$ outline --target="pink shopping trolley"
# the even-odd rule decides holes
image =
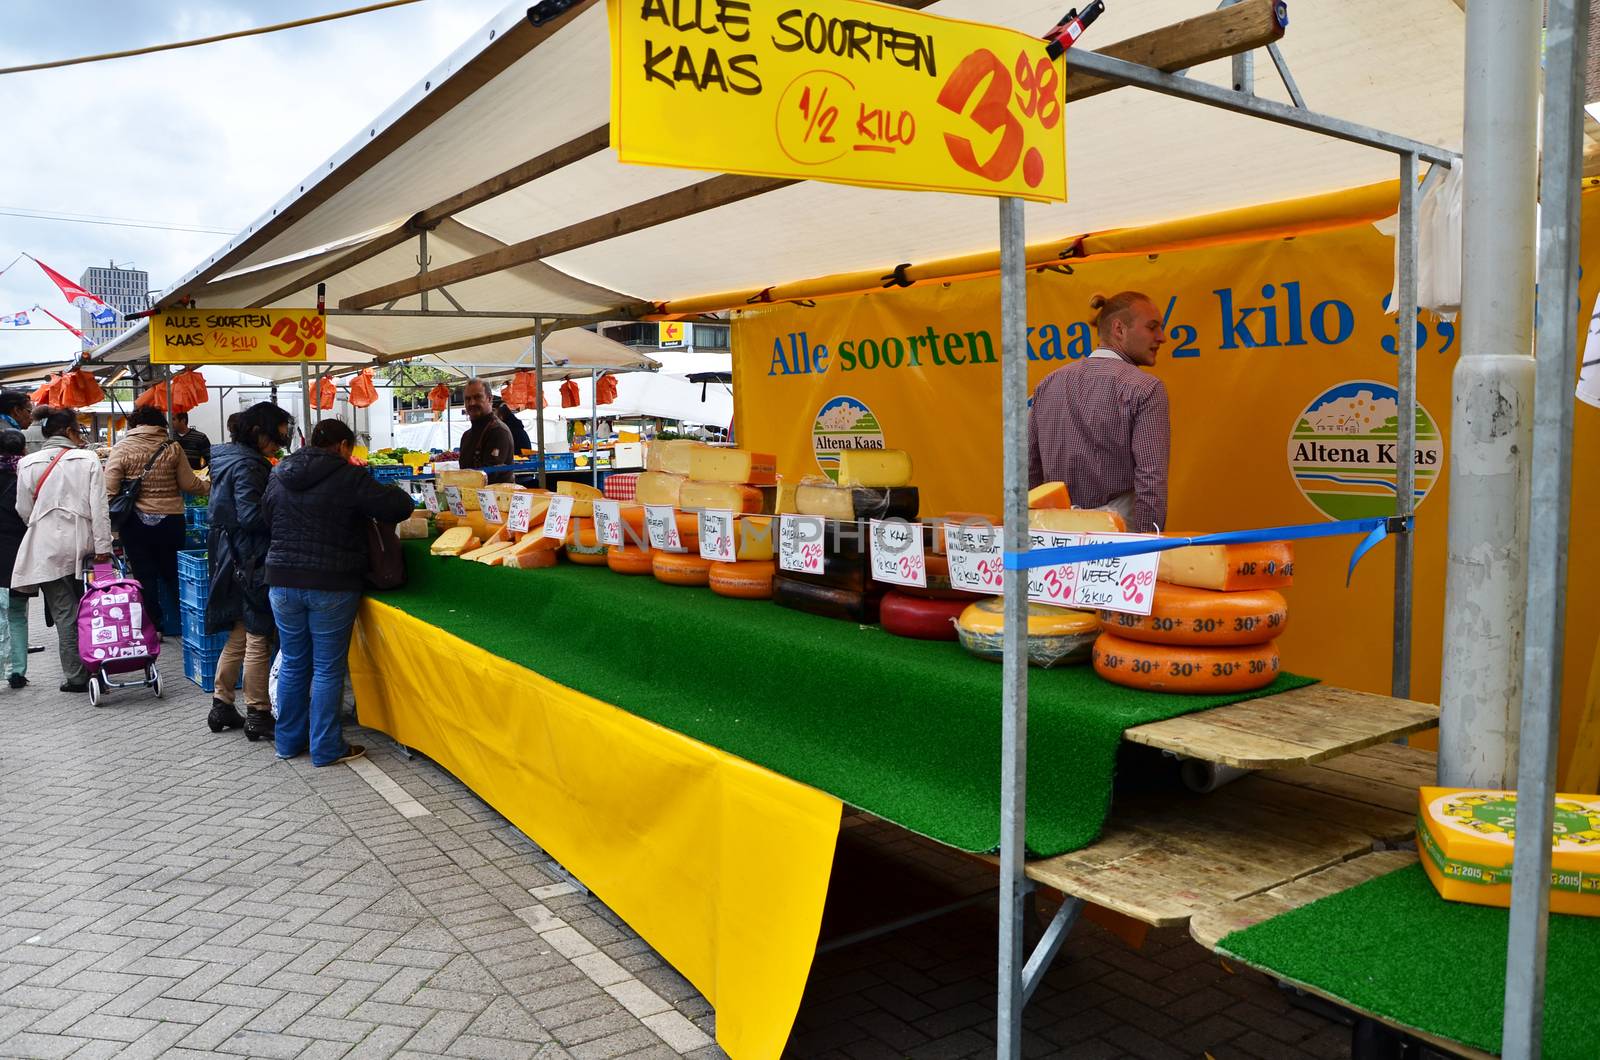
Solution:
[[[77,622],[79,656],[90,672],[88,692],[91,704],[98,707],[110,690],[150,687],[158,699],[163,693],[157,661],[162,642],[144,604],[140,583],[119,573],[110,563],[95,564],[86,577],[86,590],[79,606]]]

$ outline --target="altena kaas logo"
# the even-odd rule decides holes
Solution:
[[[814,453],[820,470],[835,482],[838,477],[839,451],[847,449],[884,449],[885,442],[880,424],[870,409],[864,402],[849,396],[838,396],[824,403],[813,422]]]
[[[1377,381],[1357,380],[1336,385],[1315,398],[1299,417],[1288,440],[1287,459],[1297,485],[1307,500],[1328,518],[1336,520],[1374,517],[1393,514],[1395,507],[1398,431],[1397,393],[1394,387]],[[1417,410],[1413,509],[1420,505],[1436,481],[1443,462],[1443,442],[1436,424],[1428,411],[1419,404]]]

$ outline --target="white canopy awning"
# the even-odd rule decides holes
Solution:
[[[456,363],[507,363],[520,358],[536,320],[511,313],[590,318],[664,301],[738,291],[992,250],[997,241],[995,204],[981,197],[890,191],[804,181],[706,207],[674,194],[702,196],[714,174],[619,164],[608,146],[609,53],[605,3],[582,0],[541,28],[528,23],[526,3],[514,3],[248,227],[185,276],[164,298],[194,297],[200,305],[311,305],[318,280],[326,280],[330,307],[365,292],[368,313],[330,317],[330,334],[358,359],[434,353]],[[1070,104],[1067,122],[1070,203],[1027,206],[1027,231],[1034,244],[1374,183],[1397,176],[1393,155],[1141,90],[1119,89]],[[1461,136],[1464,15],[1455,0],[1350,0],[1291,5],[1292,23],[1279,46],[1310,109],[1454,149]],[[1099,47],[1213,10],[1216,0],[1145,0],[1111,6],[1078,47]],[[900,0],[905,6],[1042,33],[1060,18],[1061,4],[1042,0]],[[432,273],[472,258],[471,274],[429,294],[430,317],[381,315],[422,309],[420,295],[372,298],[385,286],[414,278],[424,232]],[[1288,94],[1269,62],[1256,61],[1255,88],[1264,97],[1287,101]],[[1222,59],[1188,71],[1191,77],[1228,84],[1231,66]],[[503,251],[521,264],[501,270],[486,255]],[[98,353],[115,359],[131,338]]]

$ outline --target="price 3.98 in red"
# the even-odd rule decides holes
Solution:
[[[1027,186],[1038,187],[1045,174],[1045,156],[1036,145],[1025,147],[1029,132],[1051,133],[1062,120],[1062,84],[1057,62],[1046,56],[1037,58],[1022,50],[1010,68],[990,49],[979,49],[969,54],[952,72],[937,97],[938,104],[955,114],[964,114],[990,138],[999,137],[988,157],[980,160],[979,149],[968,136],[946,131],[943,138],[952,160],[963,169],[994,183],[1010,180],[1020,161]]]

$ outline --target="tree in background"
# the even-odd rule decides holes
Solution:
[[[398,362],[383,366],[381,370],[384,380],[395,387],[394,396],[398,406],[409,408],[426,403],[429,390],[440,381],[451,383],[455,377],[441,369],[424,365],[411,365]]]

